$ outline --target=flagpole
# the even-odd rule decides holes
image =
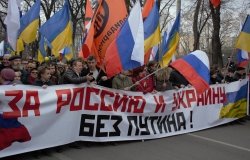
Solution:
[[[177,0],[176,11],[176,18],[181,10],[181,0]]]
[[[246,76],[248,80],[248,85],[247,92],[248,90],[247,95],[247,111],[246,115],[249,116],[250,116],[249,109],[249,93],[250,95],[249,90],[249,86],[250,88],[249,81],[249,75],[247,74],[248,72],[246,74]],[[248,64],[248,68],[249,70],[249,66]]]
[[[230,59],[227,63],[229,64],[226,66],[226,73],[223,78],[223,81],[225,81],[226,74],[228,73],[228,69],[231,62],[232,62],[232,58],[234,53],[236,49],[235,47],[236,43],[238,40],[239,36],[241,32],[241,31],[238,33],[237,40],[235,41],[234,42],[233,48],[234,47],[231,54]],[[243,25],[241,30],[243,29],[246,23],[247,19],[247,17]]]
[[[138,85],[138,83],[147,78],[151,76],[152,75],[153,75],[159,71],[168,67],[168,65],[167,65],[164,67],[160,68],[153,72],[149,74],[137,81],[132,85],[127,88],[131,88],[137,85]]]
[[[160,68],[144,77],[138,81],[136,82],[131,86],[128,88],[131,88],[137,85],[137,83],[138,83],[143,80],[154,74],[163,69],[167,68],[169,65],[169,64],[165,66],[161,68]],[[181,10],[181,0],[177,0],[176,9],[176,17],[177,17]],[[161,54],[162,56],[162,49],[160,48],[162,48],[160,44],[159,47],[159,59]],[[161,61],[159,61],[158,64],[160,63],[164,63]]]

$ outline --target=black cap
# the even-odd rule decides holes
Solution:
[[[15,56],[11,56],[9,59],[9,61],[16,60],[17,59],[21,59],[21,56],[17,55],[13,55]]]

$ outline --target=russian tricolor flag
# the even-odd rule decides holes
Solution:
[[[118,34],[116,38],[110,45],[107,50],[106,54],[105,59],[106,72],[109,77],[111,77],[119,73],[123,70],[129,70],[143,65],[144,63],[144,33],[143,22],[140,3],[139,4],[139,0],[134,6],[130,13],[130,15]]]
[[[243,67],[243,68],[247,66],[249,61],[249,57],[248,52],[240,49],[238,49],[237,54],[238,67]]]
[[[2,114],[0,114],[0,151],[8,147],[14,142],[18,141],[19,142],[25,142],[31,140],[31,137],[26,127],[19,122],[18,122],[17,118],[4,118]]]
[[[183,75],[186,79],[196,90],[198,94],[200,94],[204,92],[205,90],[209,89],[210,73],[209,59],[208,58],[205,52],[198,50],[194,51],[180,59],[177,60],[171,63],[170,66],[175,69]]]

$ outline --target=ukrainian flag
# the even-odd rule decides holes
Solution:
[[[37,36],[37,32],[39,25],[40,6],[41,3],[40,0],[37,0],[35,3],[25,15],[21,17],[20,21],[19,38],[18,36],[17,47],[17,51],[20,51],[24,50],[23,42],[27,43],[27,44],[31,43],[35,41]]]
[[[145,19],[144,24],[144,52],[147,53],[149,49],[156,45],[160,42],[161,38],[160,31],[159,16],[160,18],[158,6],[157,3],[157,1],[155,1],[154,5],[147,18]]]
[[[45,41],[44,38],[40,37],[39,46],[38,55],[37,60],[38,58],[38,62],[42,63],[44,61],[44,57],[48,55],[47,54],[45,47],[46,48],[48,47],[44,44],[47,44],[43,41]]]
[[[244,24],[242,28],[242,30],[237,40],[236,45],[235,47],[246,51],[249,52],[250,52],[250,42],[249,44],[250,40],[250,16],[248,15]]]
[[[180,37],[179,35],[180,21],[180,11],[169,33],[168,34],[168,39],[166,32],[164,35],[163,41],[161,45],[160,53],[159,58],[161,67],[164,67],[168,65],[174,54],[175,53],[178,46],[179,41]]]
[[[59,53],[63,53],[62,54],[66,59],[68,61],[72,59],[73,57],[73,51],[72,47],[66,47]]]
[[[53,54],[57,57],[59,56],[59,52],[64,48],[67,46],[70,46],[72,43],[72,38],[73,34],[72,33],[73,31],[71,21],[69,6],[69,4],[68,0],[66,0],[64,5],[62,9],[56,13],[47,21],[43,24],[39,30],[41,37],[41,39],[44,39],[44,43],[46,41],[48,46],[51,48]],[[46,45],[42,44],[39,46],[43,47]]]
[[[38,50],[38,55],[37,59],[39,63],[42,63],[44,61],[44,57],[46,57],[40,52],[42,51]]]

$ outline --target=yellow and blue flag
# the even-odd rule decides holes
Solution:
[[[159,52],[159,60],[161,67],[164,67],[168,65],[174,54],[175,53],[179,43],[180,35],[179,37],[180,20],[180,12],[179,12],[171,29],[169,33],[168,34],[165,32],[164,36]]]
[[[28,44],[34,41],[36,41],[35,40],[37,36],[37,32],[39,25],[40,6],[41,3],[40,0],[37,0],[35,3],[25,15],[21,17],[20,21],[19,38],[24,41],[24,42]]]
[[[47,50],[46,52],[47,45],[46,44],[48,43],[45,43],[45,39],[41,37],[40,36],[39,47],[38,54],[37,58],[38,62],[42,63],[44,60],[44,59],[47,55]]]
[[[244,24],[237,40],[236,45],[235,47],[239,49],[246,50],[244,51],[250,52],[250,42],[249,44],[250,40],[250,16],[248,15]]]
[[[156,1],[155,0],[154,5],[147,18],[145,19],[144,24],[144,49],[145,53],[147,53],[149,49],[156,45],[160,42],[161,38],[160,29],[159,19],[160,17],[159,13],[158,4],[157,6],[158,1]]]
[[[72,47],[66,47],[59,52],[61,53],[63,57],[66,57],[64,58],[68,61],[72,59],[73,57],[73,51]]]
[[[38,50],[38,54],[37,59],[39,63],[42,63],[43,62],[45,57],[41,52],[42,51]]]
[[[47,21],[43,24],[39,30],[40,34],[40,40],[41,42],[39,46],[40,50],[41,51],[45,51],[44,49],[40,49],[45,47],[44,43],[51,48],[52,54],[53,54],[57,57],[59,56],[59,52],[64,48],[71,45],[73,40],[72,41],[73,31],[71,21],[69,6],[69,4],[68,0],[66,0],[64,5],[63,8],[56,13]],[[43,56],[47,53],[42,53]]]

